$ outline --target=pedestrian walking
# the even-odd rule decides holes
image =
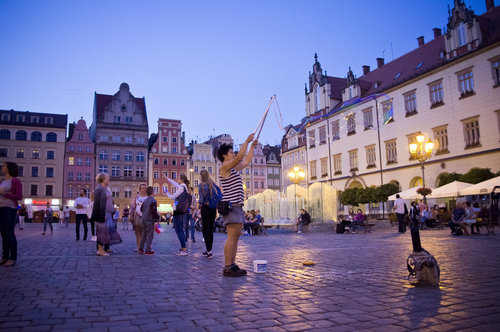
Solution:
[[[142,214],[141,207],[143,203],[147,198],[146,188],[146,184],[139,184],[139,191],[135,198],[131,202],[131,219],[133,226],[136,238],[136,247],[135,251],[138,252],[140,248],[140,244],[143,232]]]
[[[25,221],[28,215],[26,207],[24,203],[22,203],[18,211],[19,221],[19,230],[23,230]]]
[[[189,185],[190,183],[185,174],[180,174],[178,182],[177,182],[172,179],[168,178],[167,179],[176,189],[175,194],[170,194],[167,189],[166,193],[168,197],[176,201],[175,208],[173,214],[173,218],[174,228],[179,240],[181,247],[178,251],[177,255],[185,256],[188,255],[186,244],[186,234],[184,228],[185,221],[189,216],[189,208],[192,201],[192,197],[189,192]]]
[[[198,201],[201,212],[202,226],[202,232],[205,244],[206,250],[203,255],[210,259],[214,257],[212,253],[214,235],[213,237],[214,225],[217,211],[216,210],[218,202],[222,199],[222,194],[220,189],[212,180],[208,171],[203,169],[200,173],[199,195],[199,199]]]
[[[109,179],[109,175],[105,173],[101,173],[96,176],[97,186],[94,192],[94,204],[91,219],[96,222],[97,246],[97,255],[102,256],[109,256],[110,251],[110,245],[123,242],[120,236],[117,232],[112,218],[112,214],[114,207],[111,193],[108,189]]]
[[[155,254],[151,247],[152,242],[154,235],[154,226],[156,222],[158,222],[160,217],[157,210],[157,202],[154,198],[153,193],[154,192],[153,187],[149,186],[146,189],[146,193],[148,197],[146,199],[141,206],[143,229],[143,233],[139,247],[139,253],[149,255],[153,255]],[[145,251],[143,250],[145,245]]]
[[[241,236],[243,225],[245,221],[245,215],[243,210],[244,196],[243,182],[239,172],[243,169],[251,162],[255,147],[258,143],[257,139],[254,140],[254,134],[250,134],[245,141],[237,155],[234,154],[232,145],[222,144],[217,151],[217,157],[222,163],[219,172],[220,181],[223,191],[222,202],[227,202],[226,205],[231,205],[231,210],[227,211],[227,214],[223,215],[224,225],[226,226],[227,238],[224,247],[225,265],[223,269],[223,275],[228,276],[237,277],[246,275],[246,270],[240,268],[235,264],[239,237]],[[248,152],[247,153],[248,144],[253,141]]]
[[[65,206],[63,209],[64,218],[64,222],[67,229],[68,227],[70,216],[70,211],[68,206]]]
[[[80,237],[80,224],[83,223],[84,232],[83,239],[85,241],[87,240],[88,230],[88,224],[87,226],[88,218],[87,213],[90,202],[86,195],[86,189],[81,188],[78,199],[76,198],[74,207],[76,208],[76,241],[79,241]]]
[[[48,223],[51,231],[51,235],[53,235],[53,228],[52,224],[53,220],[53,210],[48,201],[46,204],[46,207],[44,215],[44,220],[43,231],[42,235],[45,235],[47,225]]]
[[[398,233],[405,233],[406,231],[406,217],[408,213],[408,211],[406,205],[404,201],[400,196],[399,194],[396,194],[396,198],[393,209],[396,214],[398,222],[399,227],[398,231],[400,232]]]
[[[130,211],[128,206],[126,206],[123,211],[122,216],[123,230],[128,230],[129,215]]]
[[[0,261],[0,265],[7,267],[15,265],[17,260],[17,240],[15,234],[15,229],[18,201],[22,199],[22,186],[21,182],[17,177],[19,173],[19,168],[17,164],[12,162],[6,162],[2,165],[1,172],[3,179],[0,185],[0,230],[2,241],[2,258]]]

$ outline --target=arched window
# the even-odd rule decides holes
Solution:
[[[26,141],[27,139],[27,135],[26,131],[22,130],[20,130],[16,132],[16,140],[21,140]]]
[[[10,131],[6,129],[2,129],[1,131],[0,129],[0,139],[6,140],[10,140]]]
[[[467,42],[467,38],[465,25],[462,21],[462,23],[460,23],[457,30],[458,30],[459,47],[460,46],[462,46],[466,44]]]
[[[319,111],[320,107],[320,89],[319,84],[315,86],[315,110],[318,111]]]
[[[49,142],[57,142],[57,134],[52,132],[48,132],[50,133],[47,133],[46,137],[46,141]]]
[[[33,133],[32,131],[31,137],[31,141],[42,141],[42,134],[38,131],[34,131]]]
[[[412,188],[420,186],[423,186],[423,181],[421,177],[417,176],[418,177],[414,177],[410,182],[410,186],[408,187]]]

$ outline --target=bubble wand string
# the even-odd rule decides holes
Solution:
[[[275,100],[275,95],[273,95],[270,100],[265,112],[258,124],[254,132],[254,136],[258,129],[259,131],[257,135],[254,139],[258,139],[262,130],[263,126],[269,110],[272,104],[273,100]],[[260,130],[259,128],[260,126]]]

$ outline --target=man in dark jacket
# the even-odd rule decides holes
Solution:
[[[307,226],[311,221],[310,215],[303,209],[300,209],[301,213],[296,223],[297,225],[297,232],[298,234],[302,233],[303,229],[303,226]]]

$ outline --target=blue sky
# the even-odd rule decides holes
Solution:
[[[305,114],[304,83],[308,82],[308,74],[312,69],[315,51],[323,68],[332,76],[345,77],[350,66],[358,77],[362,74],[361,66],[366,64],[376,69],[376,57],[385,57],[386,63],[416,48],[418,36],[423,35],[426,41],[433,39],[433,27],[443,28],[448,21],[447,5],[453,6],[453,0],[408,0],[352,1],[330,0],[304,1],[295,0],[217,1],[95,1],[48,1],[0,0],[0,109],[68,114],[70,123],[82,117],[91,125],[94,93],[115,94],[122,82],[128,82],[133,96],[146,98],[150,133],[157,131],[157,118],[162,117],[182,120],[187,139],[206,140],[209,135],[227,133],[241,143],[255,127],[273,94],[277,95],[284,124],[297,123]],[[283,134],[274,116],[270,114],[261,134],[261,143],[278,144]],[[485,0],[464,0],[478,15],[485,12]]]

